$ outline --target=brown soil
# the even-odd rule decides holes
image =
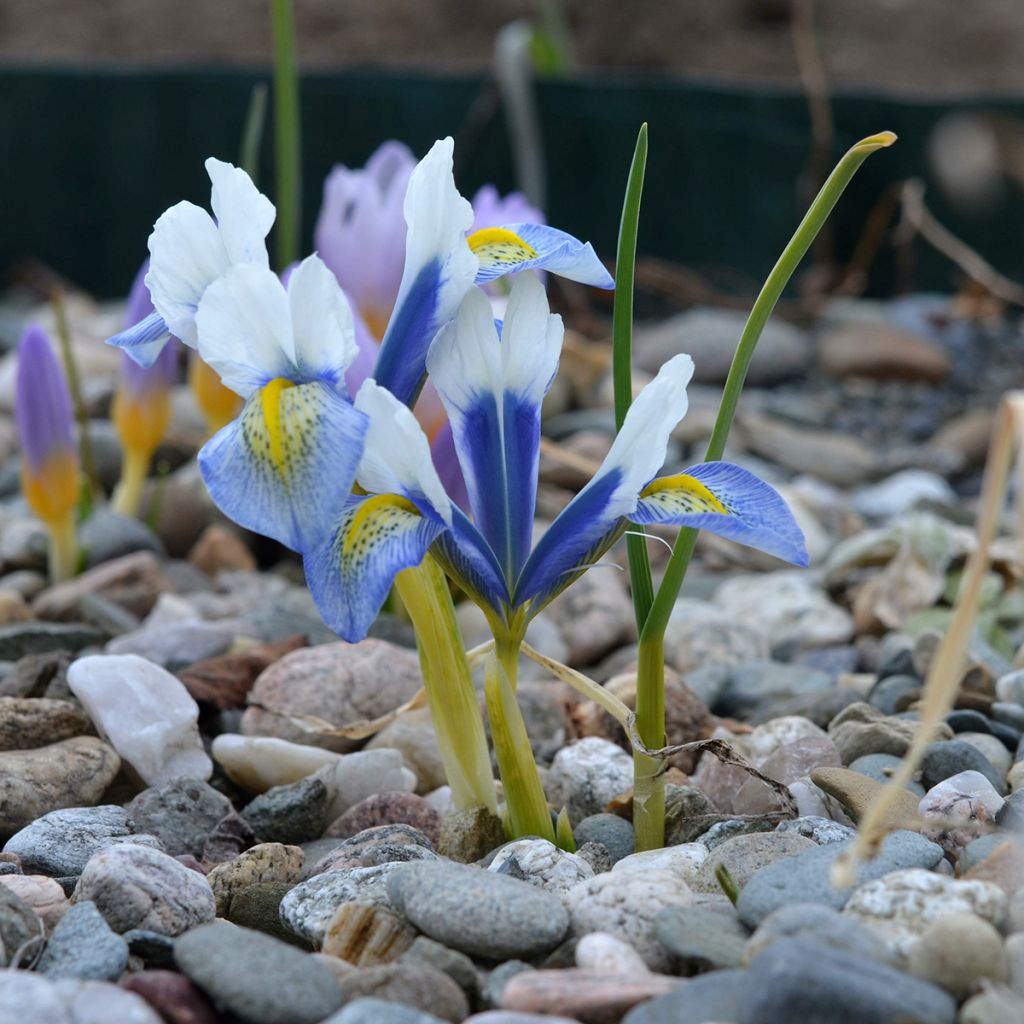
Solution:
[[[882,89],[941,95],[982,92],[1017,94],[1024,92],[1024,0],[816,0],[818,39],[833,87],[863,90]],[[270,47],[266,0],[0,0],[0,65],[44,64],[247,65],[266,63]],[[739,78],[788,85],[798,81],[786,0],[565,0],[580,70],[622,70]],[[515,18],[531,16],[537,0],[295,0],[302,63],[308,69],[331,70],[367,65],[466,73],[488,66],[496,30]]]

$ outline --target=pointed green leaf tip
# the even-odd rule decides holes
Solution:
[[[557,817],[556,828],[556,845],[561,849],[570,853],[575,853],[577,849],[568,812],[567,807],[563,806]]]
[[[899,137],[891,131],[887,130],[865,138],[856,143],[851,149],[854,151],[870,153],[880,149],[887,148],[893,145]]]

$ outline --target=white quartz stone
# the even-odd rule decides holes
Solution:
[[[157,786],[177,777],[208,779],[212,772],[212,762],[203,749],[197,725],[199,709],[196,702],[177,678],[161,667],[137,655],[96,655],[79,658],[68,669],[68,686],[81,702],[99,732],[148,786]]]
[[[320,748],[304,745],[273,737],[246,736],[239,734],[222,734],[214,739],[212,746],[213,757],[235,783],[252,793],[261,793],[273,787],[297,782],[339,759],[343,755]]]

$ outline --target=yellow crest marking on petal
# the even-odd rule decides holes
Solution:
[[[293,382],[284,378],[274,378],[260,391],[262,413],[267,432],[271,459],[283,478],[287,465],[284,442],[284,430],[281,411],[281,397],[283,392],[295,386]]]
[[[729,509],[704,485],[694,477],[685,473],[656,479],[644,488],[640,495],[641,499],[652,499],[658,504],[668,509],[687,513],[700,512],[709,512],[723,514],[731,514]]]
[[[420,513],[415,504],[402,496],[393,493],[370,497],[356,509],[343,529],[342,557],[346,559],[364,557],[375,544],[381,542],[404,526],[409,515],[420,517]]]
[[[506,228],[486,228],[475,232],[467,237],[467,243],[480,262],[480,267],[511,266],[536,258],[539,254],[519,236]]]

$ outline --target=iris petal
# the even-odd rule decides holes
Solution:
[[[800,566],[809,564],[803,534],[781,496],[770,486],[748,471],[729,463],[709,462],[694,467],[679,475],[655,480],[642,491],[636,510],[629,518],[639,524],[665,523],[704,529],[742,544],[753,547]]]
[[[398,571],[419,564],[436,536],[445,529],[444,523],[428,510],[422,511],[405,497],[393,493],[355,498],[349,502],[325,541],[306,552],[303,559],[308,585],[324,621],[347,641],[356,642],[363,638],[379,612]]]
[[[140,367],[149,368],[154,364],[171,337],[171,333],[162,317],[155,311],[150,313],[134,325],[108,339],[105,343],[123,349]]]
[[[481,284],[508,274],[530,269],[546,270],[571,280],[601,288],[610,289],[614,287],[614,280],[599,259],[590,243],[584,243],[567,233],[546,225],[529,223],[517,223],[494,229],[484,229],[469,236],[468,243],[481,263],[475,281]]]
[[[337,395],[329,385],[319,382],[293,386],[289,381],[275,380],[248,399],[239,418],[217,433],[199,452],[200,471],[214,501],[225,514],[244,527],[273,538],[295,550],[304,550],[320,542],[350,493],[367,428],[366,417]]]

